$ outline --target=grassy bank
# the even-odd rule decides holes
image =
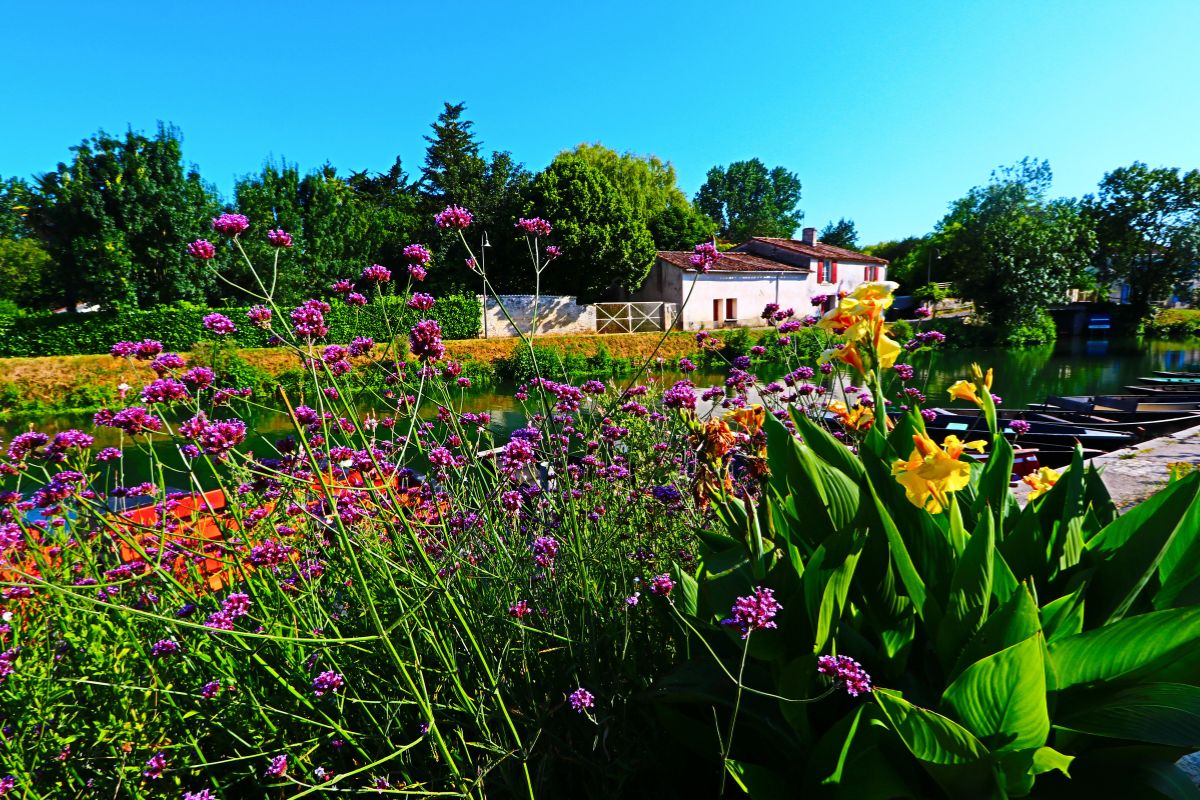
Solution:
[[[0,416],[41,412],[91,411],[119,401],[119,387],[123,382],[136,391],[155,377],[151,370],[105,354],[0,359]],[[658,347],[658,355],[670,362],[695,351],[695,334],[675,331],[662,340],[662,333],[603,335],[544,336],[537,339],[539,361],[551,364],[549,372],[573,379],[631,374]],[[529,369],[527,348],[515,339],[475,339],[446,342],[448,357],[461,361],[465,372],[477,386],[504,380],[525,380]],[[218,370],[240,385],[270,386],[300,379],[295,354],[282,349],[246,348],[219,356]],[[738,355],[771,331],[735,331],[723,334],[731,354]],[[213,365],[213,352],[207,350],[184,354],[189,363]]]

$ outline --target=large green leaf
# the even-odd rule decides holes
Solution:
[[[1013,646],[1037,633],[1040,629],[1038,609],[1028,589],[1022,587],[991,614],[976,634],[966,643],[953,669],[947,674],[952,680],[969,666],[991,655]]]
[[[913,756],[922,761],[940,765],[966,765],[978,763],[988,758],[990,752],[971,732],[952,720],[931,710],[916,706],[903,699],[898,693],[883,689],[875,689],[874,697],[887,718],[892,730],[896,732]]]
[[[864,476],[863,489],[870,499],[870,506],[864,504],[864,511],[870,520],[872,529],[876,531],[882,530],[887,540],[895,568],[906,593],[913,603],[915,612],[928,624],[935,625],[940,621],[942,611],[936,601],[929,595],[924,582],[913,561],[902,536],[887,510],[883,505],[870,480]]]
[[[1169,552],[1176,551],[1168,563],[1173,571],[1180,557],[1187,554],[1200,534],[1200,510],[1196,510],[1197,491],[1200,487],[1200,473],[1174,483],[1114,522],[1088,541],[1087,550],[1097,565],[1091,580],[1087,616],[1089,623],[1094,625],[1117,620],[1129,613],[1139,595],[1156,575]],[[1182,579],[1176,586],[1187,585]]]
[[[970,538],[960,558],[951,584],[949,601],[934,644],[944,668],[952,665],[962,651],[962,646],[979,628],[986,618],[992,599],[995,532],[991,511],[985,508],[977,528]]]
[[[910,753],[917,759],[951,797],[992,797],[996,786],[992,763],[992,756],[984,745],[966,729],[944,716],[906,701],[898,694],[888,690],[876,689],[874,696],[890,727]]]
[[[1088,692],[1074,698],[1069,707],[1060,707],[1055,720],[1056,726],[1110,738],[1200,749],[1200,687],[1175,683],[1147,683],[1112,692]]]
[[[1057,676],[1058,690],[1064,690],[1076,686],[1125,684],[1148,680],[1176,680],[1178,675],[1200,675],[1200,606],[1160,611],[1126,618],[1105,627],[1060,639],[1048,645],[1049,657]]]
[[[1080,633],[1084,623],[1084,589],[1080,587],[1070,594],[1060,597],[1044,606],[1040,612],[1043,630],[1048,642],[1052,642],[1062,638]]]
[[[976,662],[963,671],[945,691],[943,701],[966,726],[994,752],[1029,750],[1044,746],[1049,733],[1050,725],[1046,701],[1046,684],[1043,660],[1043,642],[1040,631],[1017,644]]]
[[[831,636],[836,630],[836,625],[842,614],[846,599],[861,552],[863,538],[851,529],[830,537],[819,547],[807,564],[802,581],[806,604],[814,633],[813,654],[820,654],[826,651]]]
[[[973,506],[974,513],[978,516],[989,507],[997,517],[997,529],[1001,531],[1005,530],[1005,518],[1016,513],[1017,509],[1009,484],[1012,476],[1014,455],[1012,447],[1003,434],[993,435],[993,440],[990,454],[979,475]]]
[[[826,462],[853,478],[858,479],[864,475],[864,469],[860,460],[840,441],[793,406],[792,418],[804,442],[810,447]]]

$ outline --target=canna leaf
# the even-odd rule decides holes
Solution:
[[[1043,746],[1049,734],[1050,724],[1046,701],[1046,684],[1043,660],[1043,640],[1040,631],[1015,645],[975,662],[960,674],[943,694],[943,704],[994,752],[1022,751]]]

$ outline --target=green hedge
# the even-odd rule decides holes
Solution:
[[[0,357],[106,354],[116,341],[148,339],[160,340],[169,351],[187,351],[199,342],[215,338],[201,324],[205,315],[215,312],[223,313],[234,321],[238,329],[229,339],[237,348],[264,347],[269,333],[251,325],[246,318],[247,307],[219,308],[183,304],[139,311],[23,316],[7,320],[0,341]],[[369,336],[379,341],[390,340],[388,319],[396,335],[403,335],[423,314],[406,307],[402,298],[386,297],[358,309],[335,303],[326,318],[330,331],[327,340],[331,342],[347,342],[357,336]],[[441,324],[445,339],[468,339],[478,337],[482,312],[478,300],[470,295],[450,295],[439,298],[430,316]],[[286,319],[276,326],[290,324]]]

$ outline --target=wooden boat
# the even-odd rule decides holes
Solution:
[[[1158,377],[1139,377],[1138,379],[1143,385],[1160,386],[1174,386],[1179,385],[1191,387],[1200,387],[1200,377],[1166,377],[1160,376]]]
[[[1031,424],[1031,432],[1037,432],[1043,424],[1058,426],[1067,425],[1118,431],[1125,431],[1147,438],[1157,435],[1163,435],[1200,424],[1200,409],[1155,411],[1089,410],[1077,409],[997,409],[998,419],[1006,422],[1019,419]],[[962,409],[931,409],[941,415],[972,417],[980,416],[982,411],[974,408]]]
[[[1126,431],[1042,422],[1030,422],[1030,430],[1018,436],[1012,428],[1006,427],[1003,432],[1011,439],[1018,440],[1023,445],[1040,448],[1044,445],[1062,445],[1071,449],[1077,441],[1083,447],[1103,452],[1130,446],[1140,440],[1134,433]],[[989,433],[984,416],[955,416],[948,413],[943,415],[939,409],[939,417],[932,422],[926,421],[926,430],[933,438],[953,434],[963,439],[986,437]]]
[[[1200,372],[1190,372],[1170,371],[1154,370],[1154,375],[1158,377],[1173,378],[1189,378],[1200,379]]]
[[[1183,414],[1200,410],[1200,401],[1171,402],[1144,395],[1084,395],[1082,396],[1050,396],[1045,403],[1032,403],[1029,408],[1040,411],[1070,410],[1106,414],[1113,411],[1136,413],[1145,412],[1167,412]]]
[[[1140,385],[1129,385],[1125,387],[1126,391],[1136,394],[1173,397],[1172,401],[1193,400],[1200,403],[1200,384],[1194,384],[1188,385],[1180,384]]]

